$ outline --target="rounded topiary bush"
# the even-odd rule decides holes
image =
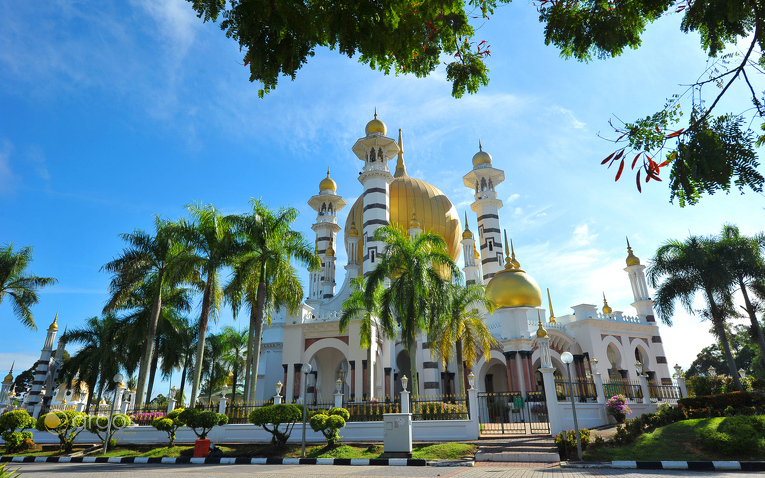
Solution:
[[[286,443],[296,422],[302,420],[302,406],[290,404],[277,404],[258,408],[252,411],[248,417],[250,422],[257,426],[261,426],[267,431],[272,434],[272,443],[278,447],[283,447]],[[281,426],[285,427],[282,429],[278,428]],[[273,425],[270,429],[268,425]]]

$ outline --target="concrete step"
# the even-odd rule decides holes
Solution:
[[[480,446],[475,458],[476,461],[500,462],[527,462],[546,463],[559,462],[560,458],[552,437],[515,437],[517,438],[499,439]]]
[[[485,453],[479,450],[475,456],[475,460],[479,462],[519,462],[542,463],[555,463],[560,461],[559,453],[555,452],[532,452],[528,453],[524,452]]]

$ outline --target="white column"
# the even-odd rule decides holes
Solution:
[[[641,374],[639,378],[640,385],[643,397],[643,404],[651,404],[650,398],[650,394],[647,379],[645,375]]]
[[[225,414],[226,410],[227,399],[226,397],[222,397],[219,402],[218,413],[223,414]]]
[[[409,398],[410,392],[407,390],[403,390],[400,395],[401,403],[401,413],[410,413],[409,404]]]
[[[605,404],[605,395],[604,388],[601,375],[600,373],[593,374],[593,378],[597,394],[597,403]]]
[[[540,368],[543,378],[545,393],[546,403],[548,411],[548,417],[551,434],[554,436],[564,429],[562,412],[559,406],[555,385],[554,376],[555,368],[551,367],[543,367],[545,368]]]
[[[469,435],[468,439],[473,440],[478,439],[480,435],[479,410],[477,391],[474,387],[468,390],[469,411],[470,427],[468,434]]]
[[[677,383],[680,390],[680,394],[682,398],[684,398],[688,396],[688,394],[684,377],[677,377]]]

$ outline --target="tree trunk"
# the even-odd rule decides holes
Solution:
[[[182,372],[181,380],[181,384],[179,392],[180,401],[182,402],[180,406],[185,407],[185,403],[183,403],[183,400],[185,385],[186,378],[188,366],[188,361],[186,358],[184,361],[184,366]]]
[[[739,278],[739,283],[745,304],[745,309],[749,316],[751,324],[751,331],[756,337],[758,342],[763,369],[765,369],[765,338],[763,337],[763,333],[756,315],[754,307],[748,296],[747,289],[743,279]]]
[[[266,289],[266,284],[262,279],[258,284],[257,293],[256,310],[254,320],[251,314],[251,322],[250,326],[253,343],[252,350],[252,355],[248,358],[251,363],[251,372],[250,392],[249,396],[251,401],[254,401],[257,383],[257,378],[259,363],[262,334],[263,319],[265,303]],[[265,268],[262,268],[260,277],[263,278],[265,273]]]
[[[236,367],[233,375],[232,380],[233,393],[231,401],[232,405],[234,403],[236,398],[236,394],[238,370],[237,371]]]
[[[202,370],[206,333],[210,307],[211,302],[212,276],[212,272],[209,272],[203,296],[202,308],[199,321],[198,341],[195,359],[194,375],[189,407],[193,408],[196,402],[199,391]]]
[[[256,305],[251,304],[250,309],[250,316],[248,334],[247,351],[245,366],[244,402],[248,404],[254,402],[254,396],[251,396],[251,381],[253,380],[251,357],[253,356],[254,338],[254,328],[256,309]],[[254,379],[257,380],[257,374],[255,374]]]
[[[463,359],[462,342],[459,338],[456,342],[455,347],[456,371],[458,378],[458,392],[454,395],[461,396],[467,396],[466,388],[464,382],[464,372]]]
[[[737,391],[743,391],[742,386],[739,379],[736,365],[731,352],[726,332],[722,320],[715,320],[714,324],[714,328],[723,347],[726,360],[728,366]]]
[[[156,333],[162,302],[162,295],[163,273],[160,272],[157,279],[157,291],[152,306],[149,327],[146,336],[143,356],[141,358],[136,390],[136,407],[141,408],[144,402],[144,393],[146,386],[148,371],[153,353],[154,340]]]
[[[149,373],[149,377],[146,395],[146,401],[151,403],[151,398],[156,372],[158,365],[158,354],[153,354]],[[155,337],[155,343],[153,348],[157,351],[158,347],[159,337]]]

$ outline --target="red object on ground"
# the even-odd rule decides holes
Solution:
[[[199,439],[195,441],[194,455],[192,456],[195,458],[203,458],[207,457],[209,453],[210,443],[211,443],[209,439]]]

